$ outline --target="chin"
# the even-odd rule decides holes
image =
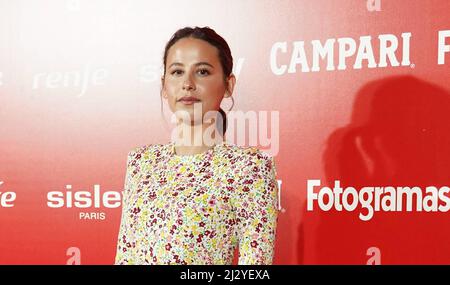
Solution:
[[[177,121],[182,120],[193,122],[195,118],[194,117],[194,111],[192,108],[191,110],[184,108],[177,108],[175,113],[174,113],[177,119]],[[201,119],[201,115],[200,113],[199,121]],[[199,116],[198,114],[197,116]]]

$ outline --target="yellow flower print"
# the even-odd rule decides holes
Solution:
[[[271,264],[275,235],[277,211],[276,204],[277,194],[272,184],[268,185],[267,181],[274,178],[268,166],[268,159],[255,148],[240,147],[228,145],[216,148],[212,156],[184,160],[170,155],[169,145],[158,144],[146,146],[131,153],[127,171],[127,178],[124,190],[134,195],[129,205],[123,205],[123,211],[129,211],[121,224],[115,264],[226,264],[232,262],[235,246],[239,246],[239,264]],[[254,167],[258,167],[262,174],[271,176],[254,178]],[[142,187],[142,179],[149,180],[148,188],[137,192],[138,187]],[[166,183],[158,184],[159,177],[165,177]],[[138,206],[141,210],[138,215],[132,215]],[[249,179],[253,179],[253,184],[249,184]]]

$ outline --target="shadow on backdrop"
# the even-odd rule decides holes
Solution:
[[[342,189],[349,186],[359,189],[366,186],[393,186],[420,187],[422,196],[420,203],[426,195],[425,188],[429,186],[441,187],[450,185],[450,134],[449,130],[450,102],[450,95],[448,91],[436,85],[411,76],[395,76],[367,83],[356,95],[350,124],[334,131],[326,141],[326,148],[323,155],[323,164],[327,181],[322,181],[322,186],[334,187],[335,180],[340,180]],[[368,221],[362,221],[359,217],[359,213],[368,214],[360,205],[353,211],[323,211],[318,208],[317,201],[314,202],[314,212],[303,212],[303,219],[313,219],[318,221],[314,230],[315,255],[317,264],[365,264],[374,260],[370,248],[379,250],[378,260],[383,264],[450,264],[450,214],[446,212],[434,212],[416,211],[417,195],[412,194],[412,211],[406,211],[406,202],[404,198],[402,211],[373,211],[373,217]],[[304,231],[308,231],[302,224],[299,229],[298,251],[299,263],[303,263]],[[446,200],[440,200],[437,205],[446,206]],[[448,191],[445,196],[450,197]]]

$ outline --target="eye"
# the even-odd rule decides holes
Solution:
[[[201,69],[197,71],[199,72],[198,73],[203,76],[209,75],[211,73],[206,69]]]
[[[179,69],[175,69],[177,70],[173,70],[171,73],[171,75],[178,75],[182,74],[183,71]]]

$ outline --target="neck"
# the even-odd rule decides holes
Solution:
[[[206,124],[207,123],[200,124],[190,125],[183,123],[181,123],[176,126],[178,136],[175,139],[175,153],[178,155],[190,155],[199,154],[204,152],[210,149],[215,145],[223,141],[223,137],[219,133],[218,131],[212,123]]]

